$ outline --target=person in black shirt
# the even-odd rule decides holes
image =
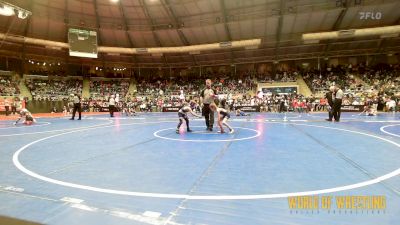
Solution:
[[[284,96],[280,96],[279,103],[279,113],[281,113],[285,111],[287,111],[287,109],[285,109],[286,105],[285,107],[285,102],[287,97],[285,94]]]
[[[327,100],[328,104],[328,112],[329,118],[325,120],[328,121],[332,121],[333,117],[333,107],[334,105],[333,100],[334,86],[332,86],[329,88],[329,92],[327,92],[325,96]]]
[[[212,112],[217,112],[218,118],[218,124],[220,128],[220,133],[225,133],[224,128],[223,130],[223,125],[227,127],[229,129],[229,133],[231,134],[234,133],[234,129],[227,123],[227,121],[230,117],[230,115],[227,111],[226,109],[217,107],[215,103],[211,103],[213,104],[210,104],[210,110],[214,111]]]
[[[189,126],[189,122],[188,115],[186,114],[190,113],[194,116],[201,118],[199,117],[202,117],[193,112],[189,104],[188,103],[184,103],[182,107],[180,108],[178,112],[179,122],[177,126],[176,133],[179,134],[179,130],[184,120],[185,120],[186,124],[187,132],[192,132],[192,131]]]

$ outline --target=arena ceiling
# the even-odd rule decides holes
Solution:
[[[136,65],[165,65],[172,66],[224,64],[253,62],[363,54],[390,53],[398,53],[400,48],[400,37],[381,38],[377,36],[359,39],[347,39],[305,44],[300,37],[304,33],[395,25],[400,24],[400,0],[394,0],[120,0],[116,2],[109,0],[4,0],[9,3],[31,11],[33,15],[23,20],[16,17],[0,16],[0,32],[9,34],[63,42],[67,42],[67,30],[71,27],[93,28],[99,32],[98,41],[100,46],[108,46],[132,48],[182,46],[258,38],[262,38],[262,44],[256,49],[232,49],[203,52],[199,54],[167,54],[156,56],[147,54],[133,55],[110,55],[102,52],[98,60],[109,62],[124,62]],[[67,52],[41,47],[3,41],[0,52],[11,54],[10,52],[33,56],[47,55],[51,57],[60,57],[68,60]],[[360,19],[360,12],[370,12],[375,15],[380,14],[380,19]]]

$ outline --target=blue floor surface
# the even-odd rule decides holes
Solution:
[[[148,113],[133,117],[118,116],[111,119],[105,115],[84,117],[81,121],[70,121],[66,118],[39,118],[37,124],[30,126],[19,125],[13,126],[11,121],[0,121],[0,214],[46,224],[175,224],[208,225],[278,224],[364,224],[397,224],[400,218],[400,115],[382,113],[375,117],[362,116],[355,113],[343,113],[340,123],[325,122],[325,113],[303,114],[289,113],[285,114],[259,113],[246,117],[231,116],[230,123],[236,130],[233,134],[219,134],[216,125],[213,132],[205,132],[204,119],[191,119],[190,123],[193,133],[187,133],[184,124],[179,135],[174,132],[178,121],[176,113]],[[346,208],[340,208],[336,202],[342,196],[348,197],[363,196],[384,200],[384,205],[374,209],[363,208],[358,202]],[[289,196],[309,196],[318,200],[318,208],[289,207]],[[332,205],[325,209],[321,203],[328,197],[332,197]]]

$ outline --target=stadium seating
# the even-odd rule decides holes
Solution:
[[[47,78],[26,78],[25,83],[29,90],[30,90],[34,100],[51,100],[55,101],[58,100],[68,99],[70,94],[73,93],[81,94],[82,90],[82,81],[77,79],[55,80],[50,80],[46,77]]]
[[[18,86],[19,81],[14,80],[11,76],[0,76],[0,96],[16,96],[20,94],[19,85]]]

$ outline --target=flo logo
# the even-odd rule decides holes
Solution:
[[[380,12],[359,12],[360,18],[359,16],[360,20],[380,20],[382,17],[382,13]]]

